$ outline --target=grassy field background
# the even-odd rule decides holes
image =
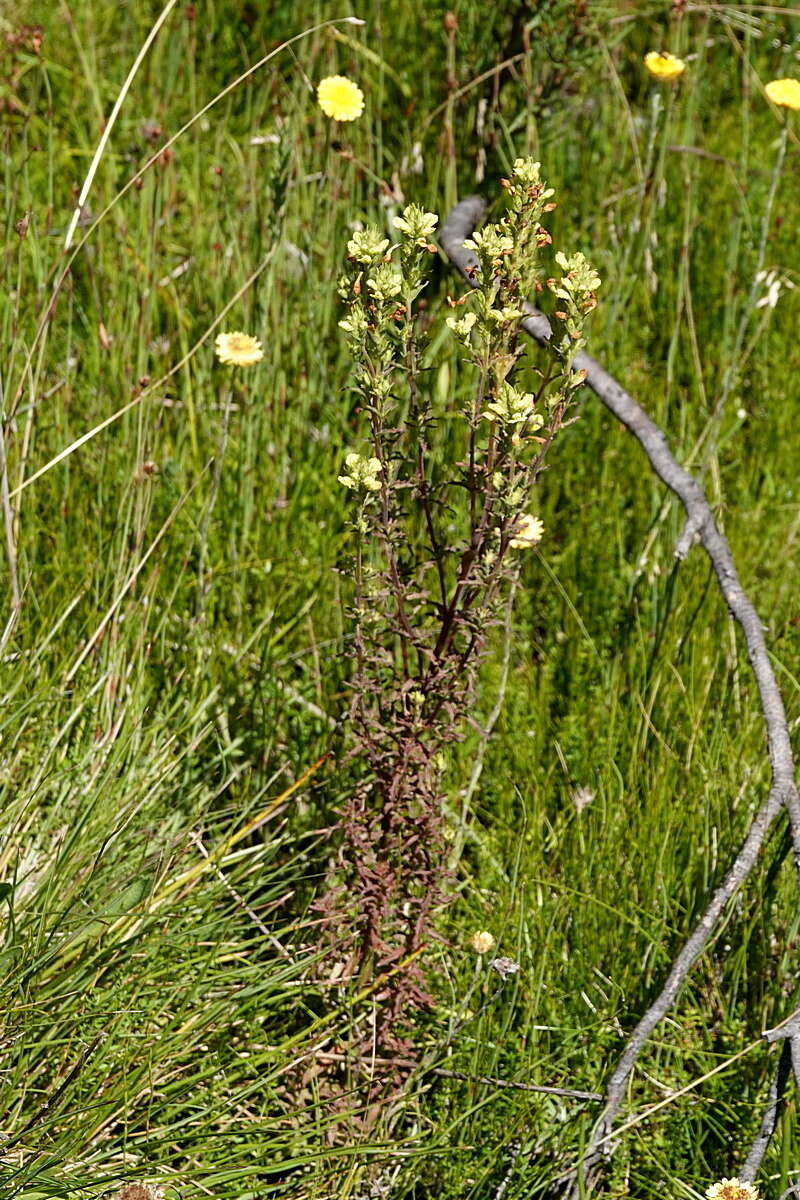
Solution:
[[[476,189],[494,202],[515,155],[534,153],[557,192],[556,242],[586,252],[604,280],[589,347],[665,427],[677,457],[701,475],[764,624],[794,731],[798,720],[798,480],[798,122],[779,179],[774,174],[784,116],[764,99],[764,82],[800,72],[800,17],[790,6],[614,2],[476,5],[431,0],[345,5],[213,2],[174,5],[135,77],[103,154],[75,240],[89,232],[53,302],[68,222],[113,103],[161,8],[144,0],[38,5],[0,7],[0,110],[5,198],[0,360],[7,495],[0,669],[1,913],[0,1196],[97,1197],[129,1182],[161,1184],[168,1197],[494,1197],[519,1139],[505,1198],[543,1193],[588,1136],[597,1105],[426,1074],[401,1106],[365,1125],[344,1094],[333,1104],[323,1066],[350,1023],[370,1008],[325,987],[327,946],[313,904],[325,882],[329,828],[355,777],[330,726],[344,712],[349,643],[338,564],[348,542],[346,499],[335,479],[357,428],[335,286],[354,221],[388,224],[406,199],[439,212]],[[428,1060],[469,1075],[600,1091],[621,1046],[729,863],[769,783],[763,729],[746,658],[701,551],[674,565],[682,512],[650,474],[639,447],[589,395],[554,447],[537,498],[547,537],[526,562],[511,638],[486,660],[477,716],[488,719],[507,671],[504,705],[468,805],[464,801],[480,744],[470,732],[446,773],[458,892],[424,958],[438,1002],[417,1033]],[[777,1055],[757,1040],[796,1006],[800,909],[783,825],[633,1075],[627,1118],[720,1067],[720,1071],[624,1133],[605,1186],[611,1195],[690,1197],[737,1168],[756,1130]],[[457,411],[470,387],[443,319],[461,286],[442,261],[426,298],[436,360],[428,378],[443,412]],[[763,1194],[777,1198],[798,1175],[797,1102],[791,1097],[762,1171]],[[337,71],[358,79],[367,99],[361,121],[333,127],[315,104],[314,84]],[[263,339],[264,362],[235,376],[214,361],[214,333],[234,327]],[[306,30],[207,112],[114,204],[121,189],[163,143],[253,63]],[[468,946],[474,931],[487,928],[522,971],[498,989]],[[653,47],[683,54],[689,67],[677,88],[652,82],[641,59]],[[785,280],[776,306],[755,306],[768,290],[759,267]],[[355,13],[367,23],[312,26]]]

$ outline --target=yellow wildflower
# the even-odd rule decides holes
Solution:
[[[348,474],[338,476],[338,481],[347,488],[355,491],[363,489],[369,492],[375,492],[381,490],[381,484],[377,477],[381,471],[382,465],[379,459],[374,457],[367,458],[353,451],[345,456],[345,466]]]
[[[730,1179],[723,1179],[709,1187],[706,1191],[706,1197],[710,1200],[758,1200],[758,1191],[754,1185],[735,1177]]]
[[[471,946],[476,953],[481,954],[490,952],[495,947],[495,939],[492,934],[487,931],[475,932],[471,940]]]
[[[774,104],[796,110],[800,110],[800,80],[793,78],[784,78],[769,82],[766,86],[766,93],[768,97]]]
[[[511,549],[525,549],[534,547],[542,538],[544,531],[543,521],[529,514],[525,514],[520,518],[513,537],[508,541]]]
[[[362,90],[351,80],[345,76],[337,75],[322,79],[317,88],[318,102],[325,115],[337,121],[352,121],[360,117],[364,109],[364,96]]]
[[[236,366],[250,366],[260,361],[263,357],[263,350],[260,342],[250,335],[238,331],[229,333],[222,333],[217,336],[215,343],[217,357],[224,364]]]
[[[686,68],[685,61],[667,52],[651,51],[644,57],[644,64],[651,75],[660,80],[671,81],[682,75]]]

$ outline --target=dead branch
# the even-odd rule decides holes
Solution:
[[[782,808],[787,809],[796,868],[800,873],[800,799],[795,780],[795,767],[782,696],[769,659],[762,624],[739,579],[728,542],[717,526],[701,485],[682,468],[670,451],[666,436],[641,407],[603,367],[586,353],[577,354],[573,369],[586,371],[586,383],[610,412],[637,438],[657,475],[681,501],[686,513],[686,524],[674,551],[678,559],[685,557],[695,540],[699,540],[709,557],[728,608],[742,629],[748,657],[757,682],[765,725],[772,779],[769,793],[753,821],[742,846],[719,887],[714,892],[706,910],[676,958],[659,995],[629,1035],[622,1054],[608,1082],[605,1107],[591,1137],[579,1171],[585,1182],[594,1177],[602,1146],[607,1154],[614,1147],[609,1135],[622,1104],[628,1080],[645,1042],[672,1006],[692,966],[706,946],[727,904],[751,872],[767,835]],[[485,206],[481,197],[471,196],[455,205],[440,233],[442,248],[470,286],[475,286],[476,257],[462,245],[483,217]],[[546,345],[552,333],[547,317],[531,305],[522,326],[539,344]],[[794,1069],[800,1081],[800,1033],[789,1038]],[[764,1120],[769,1125],[769,1105]]]
[[[769,1090],[765,1109],[760,1126],[743,1166],[739,1173],[741,1179],[748,1182],[753,1182],[759,1169],[765,1153],[775,1129],[783,1105],[786,1086],[792,1071],[791,1043],[788,1039],[784,1041],[777,1069]]]
[[[762,1036],[769,1044],[783,1039],[789,1047],[791,1062],[797,1086],[800,1092],[800,1015],[796,1014],[794,1016],[773,1029],[765,1031]]]

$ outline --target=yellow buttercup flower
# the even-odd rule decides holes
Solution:
[[[263,357],[263,350],[260,342],[250,335],[239,331],[228,333],[220,333],[215,340],[215,348],[218,359],[224,364],[236,366],[250,366],[260,361]]]
[[[318,102],[325,115],[337,121],[353,121],[360,117],[364,109],[364,94],[355,82],[344,76],[337,75],[320,80],[317,90]]]
[[[793,78],[785,78],[771,81],[767,84],[765,90],[768,97],[774,104],[796,110],[800,110],[800,80]]]
[[[671,81],[683,74],[686,68],[686,63],[681,59],[667,52],[650,51],[644,58],[644,64],[651,75],[660,80]]]

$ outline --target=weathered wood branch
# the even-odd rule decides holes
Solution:
[[[728,902],[746,880],[779,813],[785,808],[788,815],[796,870],[800,873],[800,800],[795,778],[795,765],[782,696],[769,657],[762,626],[755,609],[742,587],[728,542],[717,525],[701,485],[675,459],[664,433],[644,410],[598,362],[586,353],[577,354],[573,369],[586,371],[586,383],[609,411],[637,438],[656,474],[680,500],[686,512],[686,524],[674,551],[678,560],[685,557],[695,540],[699,540],[709,557],[728,608],[741,627],[748,656],[757,683],[766,732],[772,785],[723,881],[714,892],[703,915],[676,958],[661,991],[630,1034],[606,1088],[605,1106],[592,1135],[579,1171],[588,1183],[603,1153],[610,1153],[614,1141],[608,1137],[621,1107],[630,1075],[647,1039],[671,1008],[694,962],[704,950]],[[463,246],[481,220],[485,210],[483,198],[473,195],[455,205],[440,233],[440,245],[469,285],[475,286],[476,257]],[[539,344],[546,345],[552,333],[547,316],[530,305],[522,326]],[[768,1104],[758,1153],[762,1156],[776,1121]],[[800,1083],[800,1036],[789,1038],[790,1054]]]
[[[786,1087],[792,1072],[791,1042],[787,1039],[784,1043],[775,1075],[771,1083],[764,1112],[760,1126],[743,1166],[739,1173],[741,1179],[748,1182],[754,1181],[775,1129],[782,1109]]]

